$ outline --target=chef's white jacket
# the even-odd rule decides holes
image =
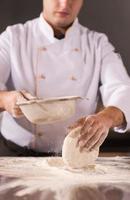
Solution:
[[[24,117],[17,119],[12,117],[8,112],[4,111],[1,127],[1,132],[5,138],[12,141],[21,146],[30,146],[38,151],[51,151],[60,152],[61,150],[63,141],[66,134],[67,127],[76,120],[83,116],[86,116],[95,112],[97,104],[99,91],[100,91],[104,106],[115,106],[121,109],[125,114],[127,125],[126,129],[130,129],[130,80],[119,55],[114,52],[114,47],[109,42],[105,34],[94,32],[79,24],[78,19],[76,19],[72,26],[67,31],[64,39],[59,40],[54,37],[54,34],[52,29],[47,22],[43,18],[41,14],[40,17],[23,24],[19,24],[8,27],[0,36],[0,89],[3,90],[8,89],[21,90],[25,90],[39,97],[50,97],[76,95],[78,96],[87,97],[89,100],[78,101],[76,105],[76,114],[67,120],[49,125],[33,125]],[[7,85],[7,80],[10,78],[11,85]]]

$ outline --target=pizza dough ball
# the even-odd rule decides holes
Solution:
[[[66,137],[63,144],[62,151],[62,157],[64,162],[68,167],[75,168],[87,168],[89,166],[93,166],[95,165],[95,161],[97,158],[99,153],[99,149],[97,149],[90,151],[86,151],[85,149],[81,152],[80,153],[79,146],[77,148],[76,146],[79,134],[80,134],[81,128],[82,127],[78,127],[74,129],[66,136]]]

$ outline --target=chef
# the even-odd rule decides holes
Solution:
[[[77,17],[83,4],[83,0],[43,0],[43,11],[38,18],[28,21],[24,24],[18,24],[8,27],[0,36],[0,109],[3,113],[1,125],[0,148],[0,156],[28,156],[51,155],[60,154],[63,142],[66,135],[68,127],[72,128],[81,125],[82,127],[78,142],[81,152],[84,148],[91,150],[100,146],[108,135],[109,129],[113,128],[119,132],[124,132],[130,128],[130,79],[124,67],[120,56],[114,52],[114,48],[105,34],[94,32],[83,26],[79,22]],[[19,98],[22,97],[21,91],[27,99],[36,96],[42,98],[77,95],[76,96],[85,97],[84,100],[76,102],[76,113],[70,118],[64,121],[45,125],[35,125],[27,120],[20,109],[16,104]],[[100,93],[103,104],[103,109],[97,112],[96,111],[99,94]]]

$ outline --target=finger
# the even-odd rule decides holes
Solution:
[[[70,137],[75,138],[76,136],[76,139],[79,135],[81,128],[79,125],[78,127],[70,131],[69,134]]]
[[[18,108],[19,109],[15,108],[13,109],[13,113],[14,113],[18,114],[16,113],[20,114],[23,114],[21,110]]]
[[[12,115],[15,117],[23,116],[23,114],[20,108],[16,106],[13,108]]]
[[[68,131],[72,131],[71,130],[76,128],[80,126],[83,126],[85,119],[85,117],[84,117],[80,119],[73,124],[68,127]]]
[[[21,112],[13,112],[12,115],[13,117],[18,118],[23,116],[23,113]]]
[[[81,130],[81,134],[83,134],[87,132],[90,127],[92,127],[95,120],[93,117],[89,117],[85,119],[84,124]]]
[[[16,95],[16,105],[14,106],[17,106],[17,104],[27,101],[27,98],[24,97],[20,91],[18,91]]]
[[[103,134],[103,133],[102,129],[99,129],[96,133],[84,146],[84,148],[85,148],[90,151],[92,149],[93,149],[94,146],[97,142],[98,144],[98,142],[102,136]]]
[[[17,112],[22,113],[22,111],[18,105],[15,105],[13,108],[14,112]]]
[[[20,111],[20,108],[16,103],[13,108],[14,110],[18,110],[19,109]]]
[[[102,145],[106,138],[108,134],[108,132],[104,132],[106,133],[102,134],[102,138],[101,136],[100,139],[96,142],[98,143],[96,143],[92,146],[90,150],[92,150],[98,148]]]
[[[21,90],[20,92],[24,98],[28,100],[32,100],[36,99],[36,96],[34,96],[28,92],[24,90]]]
[[[82,142],[81,143],[83,142],[81,141],[86,141],[86,144],[90,139],[91,137],[95,136],[98,130],[101,129],[97,123],[95,121],[92,126],[87,129],[89,130],[84,130],[87,132],[85,132],[79,136],[78,143]]]
[[[88,140],[84,140],[84,142],[81,146],[80,144],[80,150],[81,152],[84,148],[88,151],[92,150],[90,149],[93,148],[94,145],[98,142],[100,138],[103,133],[103,130],[102,129],[98,129],[95,133],[96,134],[92,135],[92,137]]]
[[[84,141],[88,141],[92,136],[94,133],[92,133],[93,131],[93,127],[89,127],[89,128],[86,133],[85,131],[84,133],[79,135],[77,142],[77,145],[75,146],[83,146],[84,145]]]

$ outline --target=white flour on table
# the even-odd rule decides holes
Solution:
[[[55,191],[58,194],[57,192],[66,188],[77,187],[77,186],[94,184],[95,186],[99,184],[106,183],[106,184],[111,183],[121,183],[123,182],[127,184],[130,183],[130,166],[128,162],[127,158],[114,157],[112,158],[99,158],[95,167],[96,168],[90,168],[83,170],[77,169],[79,170],[70,169],[66,168],[63,162],[61,157],[39,158],[15,158],[8,157],[0,159],[0,175],[6,177],[12,177],[17,179],[13,180],[7,183],[3,181],[2,185],[0,187],[0,192],[10,188],[14,188],[18,186],[22,186],[25,188],[19,190],[16,195],[21,196],[32,193],[38,190],[41,191],[47,189],[51,191]]]

